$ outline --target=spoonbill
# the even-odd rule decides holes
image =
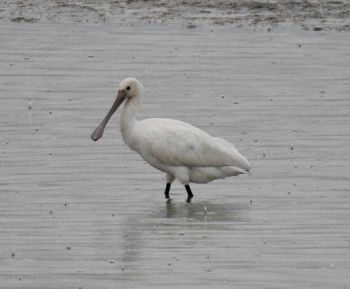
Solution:
[[[136,120],[136,114],[141,104],[144,87],[136,78],[126,78],[120,83],[117,96],[115,101],[108,113],[91,135],[91,139],[96,141],[102,137],[105,128],[112,115],[125,100],[125,102],[120,119],[120,128],[123,139],[130,149],[138,152],[145,161],[155,168],[166,173],[166,180],[165,197],[169,200],[169,194],[171,185],[175,178],[179,180],[185,187],[188,195],[187,202],[190,203],[193,196],[189,183],[207,183],[213,180],[226,177],[249,173],[250,165],[246,158],[237,151],[234,145],[220,138],[210,136],[209,134],[187,123],[178,120],[162,118],[153,118],[145,119],[140,121]]]

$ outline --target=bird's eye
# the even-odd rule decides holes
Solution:
[[[130,90],[130,86],[127,86],[127,90]]]

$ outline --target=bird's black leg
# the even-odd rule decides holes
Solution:
[[[188,195],[187,202],[187,203],[191,203],[191,199],[193,198],[193,194],[189,185],[185,185],[186,190]]]
[[[165,194],[165,198],[168,199],[169,199],[169,195],[171,184],[172,183],[167,183],[166,186],[164,194]]]

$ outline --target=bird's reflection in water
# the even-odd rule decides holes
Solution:
[[[247,221],[247,211],[249,210],[249,206],[240,204],[218,203],[203,202],[187,204],[188,203],[177,203],[170,200],[166,202],[165,206],[162,210],[161,215],[165,216],[168,219],[184,219],[198,221],[215,222],[219,221],[223,222],[228,221]]]

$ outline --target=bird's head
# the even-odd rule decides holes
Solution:
[[[118,94],[117,99],[120,98],[126,99],[130,99],[141,95],[143,91],[143,85],[135,78],[131,78],[131,77],[123,80],[120,84],[118,88]]]
[[[137,79],[133,78],[125,78],[120,84],[118,88],[118,92],[117,97],[109,112],[107,114],[103,120],[100,124],[94,131],[91,135],[91,139],[95,141],[102,137],[105,127],[111,117],[118,108],[125,100],[129,100],[134,99],[141,96],[141,95],[143,91],[143,86]]]

